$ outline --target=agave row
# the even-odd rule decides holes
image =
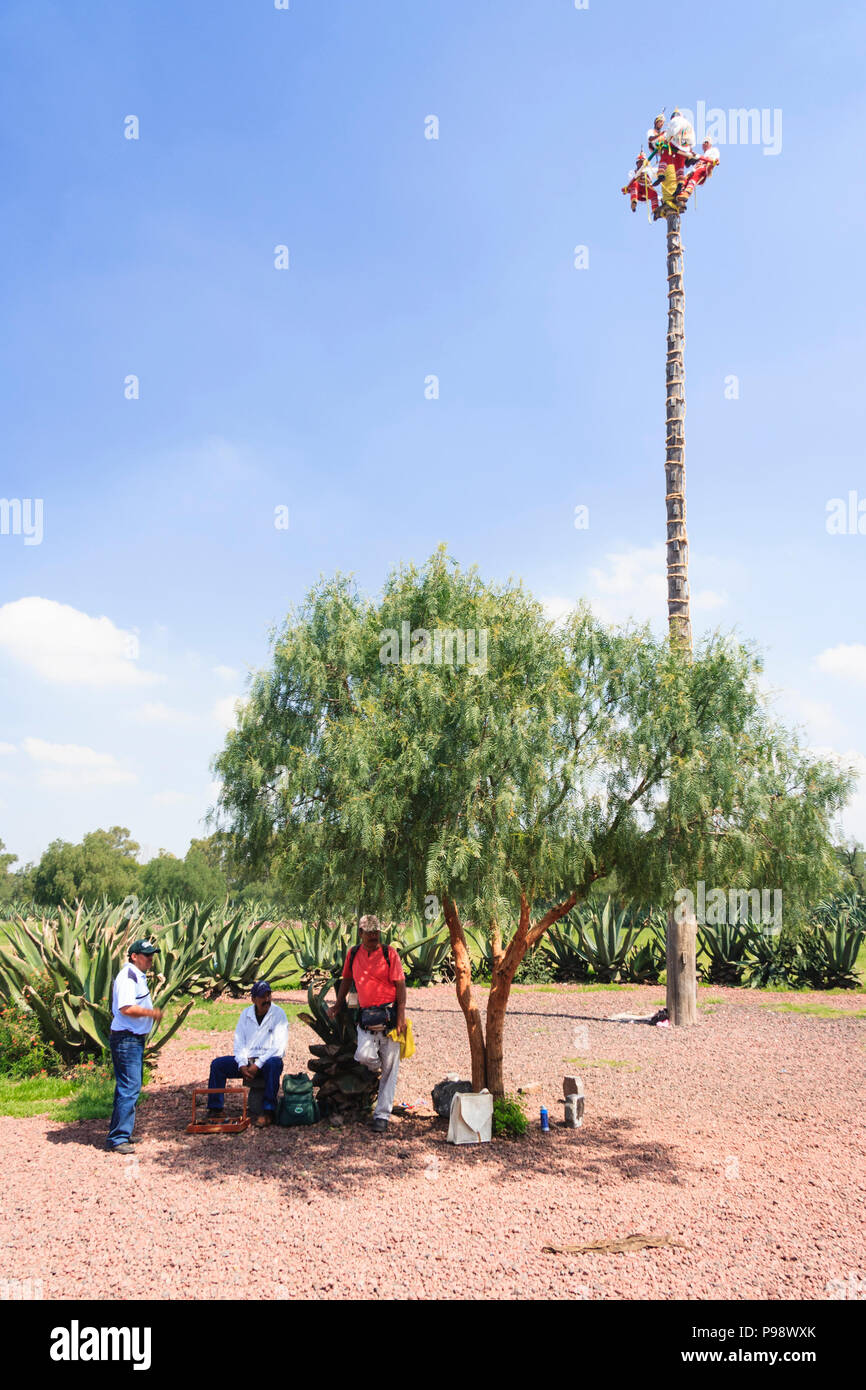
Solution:
[[[188,908],[185,919],[160,921],[127,906],[90,909],[81,904],[73,909],[62,908],[43,918],[18,916],[0,928],[0,999],[28,1008],[38,1020],[43,1036],[54,1045],[65,1062],[72,1063],[107,1050],[109,1040],[112,980],[127,959],[130,944],[138,937],[149,937],[157,947],[156,967],[151,979],[151,993],[155,1007],[170,1011],[148,1036],[148,1056],[153,1057],[183,1023],[197,996],[228,991],[238,995],[258,974],[275,936],[273,924],[251,923],[241,910],[219,914],[214,906]],[[278,968],[289,956],[285,949],[271,963]]]

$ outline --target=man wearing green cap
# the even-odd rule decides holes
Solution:
[[[116,1084],[107,1147],[111,1153],[130,1154],[134,1152],[132,1134],[135,1121],[135,1109],[142,1087],[145,1042],[153,1023],[161,1019],[162,1011],[153,1007],[146,976],[153,964],[153,958],[157,948],[148,940],[137,940],[129,949],[129,960],[113,981],[110,1044]]]

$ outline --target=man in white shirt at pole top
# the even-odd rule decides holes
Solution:
[[[271,1000],[271,987],[267,981],[260,981],[253,985],[251,992],[252,1004],[240,1014],[234,1038],[234,1055],[218,1057],[211,1063],[208,1087],[223,1088],[227,1079],[244,1078],[251,1083],[261,1071],[264,1077],[263,1111],[256,1121],[257,1128],[274,1123],[280,1078],[283,1068],[283,1057],[287,1046],[289,1026],[285,1012]],[[221,1122],[224,1105],[224,1095],[213,1095],[208,1098],[207,1120]]]
[[[112,989],[112,1019],[110,1033],[110,1046],[116,1084],[107,1147],[111,1153],[131,1154],[136,1141],[132,1138],[137,1102],[142,1088],[145,1042],[154,1022],[162,1019],[162,1011],[153,1007],[145,973],[151,969],[157,948],[148,940],[139,940],[130,945],[128,962],[115,977]]]

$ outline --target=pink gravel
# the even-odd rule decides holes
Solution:
[[[617,1011],[651,1012],[663,997],[658,987],[593,992],[571,987],[551,992],[519,988],[512,997],[506,1035],[507,1084],[542,1083],[526,1101],[534,1125],[528,1140],[460,1148],[446,1145],[444,1123],[428,1118],[394,1118],[382,1139],[362,1127],[252,1130],[240,1136],[187,1136],[190,1086],[206,1082],[208,1056],[230,1049],[231,1034],[182,1032],[165,1050],[140,1114],[138,1155],[127,1160],[104,1152],[105,1121],[65,1125],[45,1118],[0,1118],[0,1163],[7,1176],[0,1230],[0,1275],[42,1280],[45,1298],[202,1298],[811,1299],[833,1298],[834,1280],[866,1279],[863,1079],[866,1020],[855,1018],[863,997],[790,995],[800,1005],[814,999],[850,1014],[837,1020],[764,1008],[789,996],[731,989],[700,990],[701,1025],[687,1031],[606,1022]],[[402,1066],[396,1100],[429,1102],[431,1086],[451,1071],[468,1072],[465,1026],[450,986],[409,992],[418,1053]],[[607,1255],[552,1255],[541,1247],[613,1239],[634,1231],[672,1235],[686,1246]],[[561,1127],[561,1080],[566,1071],[583,1075],[587,1099],[584,1128],[570,1132]],[[293,1021],[287,1067],[304,1070],[312,1034]],[[550,1136],[536,1128],[541,1103],[551,1110]]]

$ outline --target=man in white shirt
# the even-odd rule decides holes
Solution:
[[[162,1011],[153,1007],[145,973],[151,969],[157,948],[148,940],[138,940],[129,948],[129,960],[114,979],[112,990],[112,1018],[110,1034],[110,1046],[116,1085],[107,1146],[111,1153],[131,1154],[135,1141],[132,1137],[135,1120],[135,1109],[142,1087],[145,1042],[154,1022],[161,1019]]]
[[[285,1012],[271,1000],[271,987],[267,981],[258,981],[251,989],[252,1005],[242,1012],[235,1031],[234,1055],[215,1058],[210,1066],[209,1088],[224,1088],[227,1079],[245,1079],[251,1083],[261,1072],[264,1077],[263,1111],[256,1121],[257,1127],[264,1127],[274,1122],[280,1078],[283,1068],[283,1058],[287,1044],[289,1024]],[[213,1121],[221,1121],[224,1103],[222,1094],[209,1097],[207,1119]]]

